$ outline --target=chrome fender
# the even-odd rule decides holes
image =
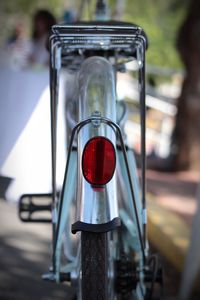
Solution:
[[[103,136],[109,139],[116,148],[116,135],[112,127],[106,124],[94,121],[86,125],[78,131],[77,152],[77,162],[78,164],[76,201],[77,199],[76,221],[72,226],[72,232],[87,230],[100,232],[111,230],[120,224],[118,208],[116,181],[116,170],[110,182],[102,188],[94,188],[84,178],[82,170],[82,161],[83,151],[86,144],[90,139],[96,136]],[[79,122],[80,122],[93,116],[99,116],[104,117],[116,122],[116,108],[115,85],[114,72],[111,64],[105,58],[99,57],[90,57],[84,61],[77,77],[77,86],[79,93]]]

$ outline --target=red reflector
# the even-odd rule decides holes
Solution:
[[[115,149],[111,141],[104,137],[95,137],[88,141],[84,149],[83,153],[82,162],[82,166],[83,174],[86,180],[92,185],[97,186],[101,186],[107,184],[112,178],[115,170],[116,160]]]

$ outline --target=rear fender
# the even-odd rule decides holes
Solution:
[[[81,128],[78,133],[78,144],[77,161],[78,165],[77,180],[77,189],[76,198],[77,202],[76,219],[75,223],[72,226],[72,232],[83,231],[105,232],[113,229],[120,225],[117,196],[116,179],[116,171],[110,182],[103,187],[99,188],[92,187],[84,178],[82,170],[82,161],[83,151],[87,142],[92,138],[98,136],[102,136],[108,138],[116,149],[116,135],[113,129],[109,125],[99,122],[92,122]],[[93,116],[99,116],[104,117],[116,122],[116,106],[115,87],[114,72],[111,64],[105,59],[101,57],[91,57],[84,61],[77,77],[77,82],[79,94],[79,122],[80,122]]]

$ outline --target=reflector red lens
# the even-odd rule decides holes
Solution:
[[[106,184],[112,179],[115,169],[116,162],[116,158],[115,149],[111,141],[104,137],[95,137],[88,141],[84,149],[83,153],[82,162],[82,166],[83,174],[86,180],[92,185],[97,186],[101,186]]]

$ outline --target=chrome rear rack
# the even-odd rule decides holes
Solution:
[[[132,25],[129,26],[125,25],[115,25],[111,24],[107,25],[97,25],[92,23],[89,25],[84,24],[72,25],[54,25],[52,28],[51,45],[55,43],[59,43],[62,48],[62,55],[66,55],[71,52],[76,50],[81,51],[88,50],[101,50],[105,51],[110,50],[114,50],[118,52],[124,52],[123,55],[127,57],[127,56],[131,56],[136,53],[136,49],[142,45],[145,50],[147,46],[147,41],[146,36],[144,32],[140,27]]]

